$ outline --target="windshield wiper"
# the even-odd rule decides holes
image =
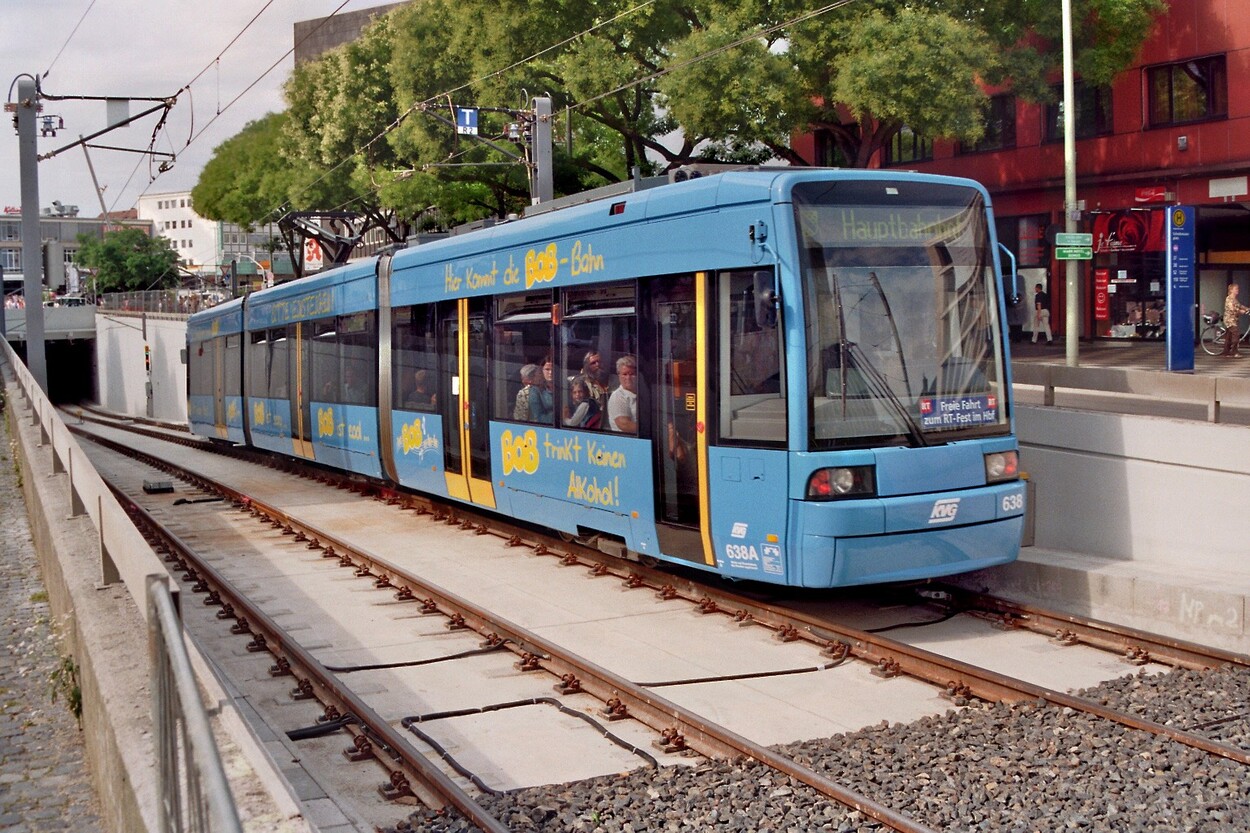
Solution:
[[[895,393],[888,380],[855,343],[843,340],[840,345],[844,357],[854,361],[861,373],[869,390],[879,399],[888,403],[907,430],[907,434],[915,445],[924,447],[929,445],[924,435],[921,426]],[[843,375],[847,363],[844,362]]]

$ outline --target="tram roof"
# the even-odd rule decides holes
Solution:
[[[507,222],[401,250],[395,254],[393,267],[397,270],[464,256],[526,245],[538,241],[585,234],[628,224],[755,203],[785,204],[791,202],[792,187],[799,182],[815,180],[833,181],[842,180],[922,181],[974,188],[981,192],[988,205],[989,197],[983,186],[971,179],[894,170],[776,167],[730,171],[620,194]]]

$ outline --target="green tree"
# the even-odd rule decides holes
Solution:
[[[268,115],[261,119],[247,124],[243,130],[217,147],[192,191],[192,199],[197,213],[205,218],[233,223],[250,230],[266,221],[275,208],[285,204],[296,180],[292,165],[279,153],[283,128],[288,118],[286,113]]]
[[[149,290],[177,287],[181,281],[176,267],[179,259],[169,240],[161,236],[151,237],[139,229],[127,228],[117,231],[106,232],[101,239],[87,233],[78,236],[79,247],[75,259],[77,264],[96,271],[96,287],[98,292]]]
[[[775,156],[799,165],[807,163],[790,148],[789,136],[818,129],[829,131],[846,165],[862,166],[905,125],[921,135],[974,142],[983,136],[986,87],[1004,87],[1026,100],[1047,100],[1060,63],[1060,4],[1046,0],[864,0],[803,20],[803,14],[824,6],[813,0],[708,0],[689,37],[674,46],[674,56],[690,64],[661,80],[659,101],[686,129],[729,148],[759,145]],[[1130,65],[1158,15],[1166,11],[1164,0],[1074,0],[1074,34],[1077,72],[1090,83],[1104,84]],[[712,50],[755,34],[733,49],[718,53]]]
[[[557,195],[627,178],[635,166],[647,173],[696,160],[759,162],[774,158],[807,165],[791,147],[791,137],[820,129],[833,138],[844,164],[863,166],[904,126],[926,137],[975,141],[983,135],[987,90],[1008,89],[1027,100],[1049,100],[1059,61],[1059,4],[1053,0],[862,0],[830,10],[825,0],[480,0],[418,0],[377,19],[357,40],[296,69],[286,85],[287,112],[261,121],[222,145],[193,196],[204,215],[253,225],[276,206],[392,213],[416,226],[443,225],[519,210],[529,202],[528,172],[507,132],[533,94],[553,98]],[[1105,84],[1131,63],[1158,14],[1167,10],[1165,0],[1074,0],[1077,70],[1088,83]],[[457,135],[452,122],[453,107],[481,107],[481,141]]]

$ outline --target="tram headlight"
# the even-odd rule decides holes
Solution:
[[[991,483],[1019,479],[1018,453],[1014,451],[998,452],[985,455],[985,467],[987,483]]]
[[[808,500],[833,500],[842,498],[870,496],[875,493],[875,480],[873,466],[855,466],[818,469],[810,477],[807,485],[806,496]]]

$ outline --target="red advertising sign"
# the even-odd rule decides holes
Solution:
[[[1163,210],[1123,210],[1095,214],[1093,220],[1093,245],[1095,253],[1130,252],[1164,252],[1164,228],[1166,216]]]
[[[1096,320],[1110,320],[1109,285],[1109,269],[1094,269],[1094,315]]]
[[[1140,187],[1135,190],[1135,201],[1138,203],[1163,203],[1167,201],[1167,190],[1166,186],[1149,186],[1147,187]]]

